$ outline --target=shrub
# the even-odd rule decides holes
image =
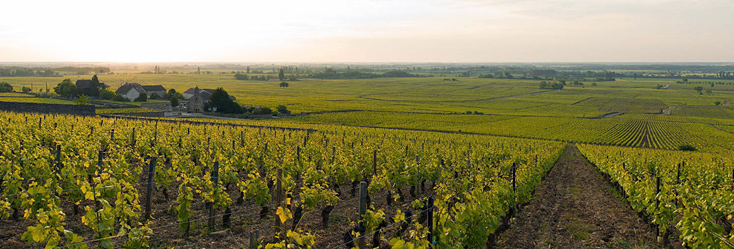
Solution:
[[[287,114],[290,112],[286,109],[288,108],[284,105],[280,105],[276,107],[277,112],[280,113]]]
[[[266,107],[263,107],[259,109],[255,109],[253,113],[254,114],[272,114],[272,110],[271,109]]]
[[[694,151],[698,150],[693,146],[691,145],[680,145],[679,148],[679,150],[684,151]]]
[[[11,92],[13,91],[13,87],[8,83],[7,82],[4,82],[0,83],[0,92]]]
[[[76,106],[77,105],[88,105],[89,103],[90,97],[88,96],[83,95],[85,94],[79,94],[75,101]]]
[[[147,94],[140,94],[139,97],[134,100],[136,102],[146,102],[148,98]]]
[[[113,101],[124,102],[128,102],[130,101],[126,98],[125,98],[120,95],[115,95],[113,99],[112,99]]]
[[[103,90],[100,91],[100,98],[102,99],[109,100],[113,100],[117,95],[113,92],[112,91],[103,89]]]

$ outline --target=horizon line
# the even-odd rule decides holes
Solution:
[[[157,63],[180,64],[191,64],[195,63],[212,64],[683,64],[687,63],[698,64],[723,64],[730,63],[734,64],[734,61],[525,61],[485,62],[417,62],[403,61],[381,62],[358,61],[310,62],[286,61],[207,61],[164,61],[146,62],[142,61],[138,62],[129,61],[125,62],[107,61],[0,61],[0,64],[21,64],[25,63],[30,64],[53,63],[86,63],[93,64],[97,63],[120,64],[153,64]]]

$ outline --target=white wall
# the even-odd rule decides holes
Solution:
[[[126,93],[122,95],[124,97],[131,101],[133,101],[139,97],[140,95],[140,93],[134,88],[133,88]]]

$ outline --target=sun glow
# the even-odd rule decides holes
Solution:
[[[408,0],[404,1],[328,0],[315,2],[287,0],[273,1],[242,1],[228,0],[198,1],[99,1],[85,0],[57,1],[38,0],[5,2],[0,20],[0,61],[100,61],[123,62],[198,61],[240,62],[245,61],[357,62],[404,61],[466,62],[517,61],[724,61],[734,59],[734,51],[724,45],[734,43],[734,34],[724,32],[733,21],[728,13],[734,6],[725,1],[660,0],[645,2],[593,0],[586,1],[568,0],[499,1],[455,0]],[[690,38],[678,40],[683,30]],[[676,18],[685,14],[685,21]]]

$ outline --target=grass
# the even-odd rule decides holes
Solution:
[[[166,100],[147,100],[146,102],[136,102],[132,101],[128,102],[121,102],[109,100],[96,100],[98,101],[108,103],[120,104],[133,105],[140,106],[141,104],[142,103],[170,103],[170,101]]]
[[[0,101],[9,102],[13,102],[34,103],[55,104],[63,104],[72,105],[76,103],[73,101],[58,99],[47,98],[25,97],[0,97]]]
[[[592,228],[590,225],[582,223],[578,218],[570,214],[566,214],[564,218],[568,219],[569,222],[562,227],[570,233],[575,238],[584,241],[588,239],[590,235]]]
[[[33,95],[25,93],[15,92],[0,92],[0,97],[32,97]]]
[[[100,114],[125,113],[140,113],[157,112],[157,111],[141,108],[97,108],[96,110],[96,114]]]

